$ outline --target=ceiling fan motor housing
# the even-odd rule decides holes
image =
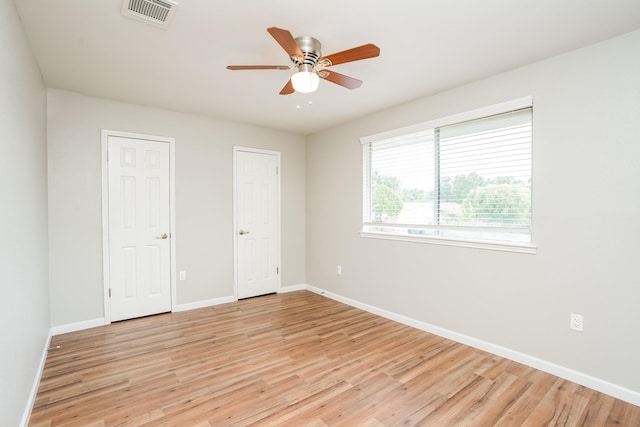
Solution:
[[[304,57],[300,57],[296,55],[292,56],[291,59],[300,71],[312,70],[316,65],[321,55],[321,42],[314,38],[309,36],[295,38],[296,43],[302,52]]]

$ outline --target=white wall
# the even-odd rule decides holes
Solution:
[[[614,385],[640,393],[640,341],[637,334],[640,327],[640,55],[640,32],[633,33],[393,108],[307,138],[307,283],[330,292],[578,371]],[[533,242],[539,247],[536,256],[465,248],[361,238],[362,194],[362,152],[359,137],[526,96],[534,96],[533,201]],[[568,329],[571,312],[584,314],[585,332],[579,333]],[[337,264],[343,265],[343,276],[336,276]]]
[[[3,303],[0,317],[0,426],[15,426],[19,424],[38,371],[40,359],[47,341],[49,329],[47,235],[46,94],[43,82],[12,1],[0,0],[0,223],[2,227],[0,251],[0,264]]]
[[[101,129],[123,131],[176,138],[176,270],[187,270],[187,281],[177,281],[177,303],[183,305],[234,295],[232,215],[232,147],[236,145],[274,150],[282,152],[282,286],[297,285],[305,282],[304,236],[305,200],[305,151],[304,136],[185,114],[88,97],[69,92],[49,89],[48,94],[48,142],[49,186],[51,314],[54,327],[103,317],[101,186]]]

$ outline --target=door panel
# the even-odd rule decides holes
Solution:
[[[120,320],[171,311],[170,256],[170,216],[169,143],[122,137],[108,136],[109,261],[109,273],[111,296],[110,308],[112,321]]]
[[[236,163],[234,168],[236,176],[236,241],[236,267],[237,295],[239,299],[275,292],[280,288],[279,261],[279,189],[278,158],[276,154],[269,154],[261,152],[236,151]]]

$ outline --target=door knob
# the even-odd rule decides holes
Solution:
[[[242,235],[249,234],[249,231],[241,230],[239,230],[239,234]]]
[[[168,238],[168,234],[166,233],[162,233],[164,234],[161,234],[157,236],[156,235],[156,239],[166,239]]]

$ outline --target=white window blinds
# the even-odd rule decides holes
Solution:
[[[409,132],[385,138],[374,138],[364,144],[364,207],[363,230],[367,231],[418,236],[432,236],[487,241],[530,242],[531,209],[532,107],[517,110],[452,124]]]

